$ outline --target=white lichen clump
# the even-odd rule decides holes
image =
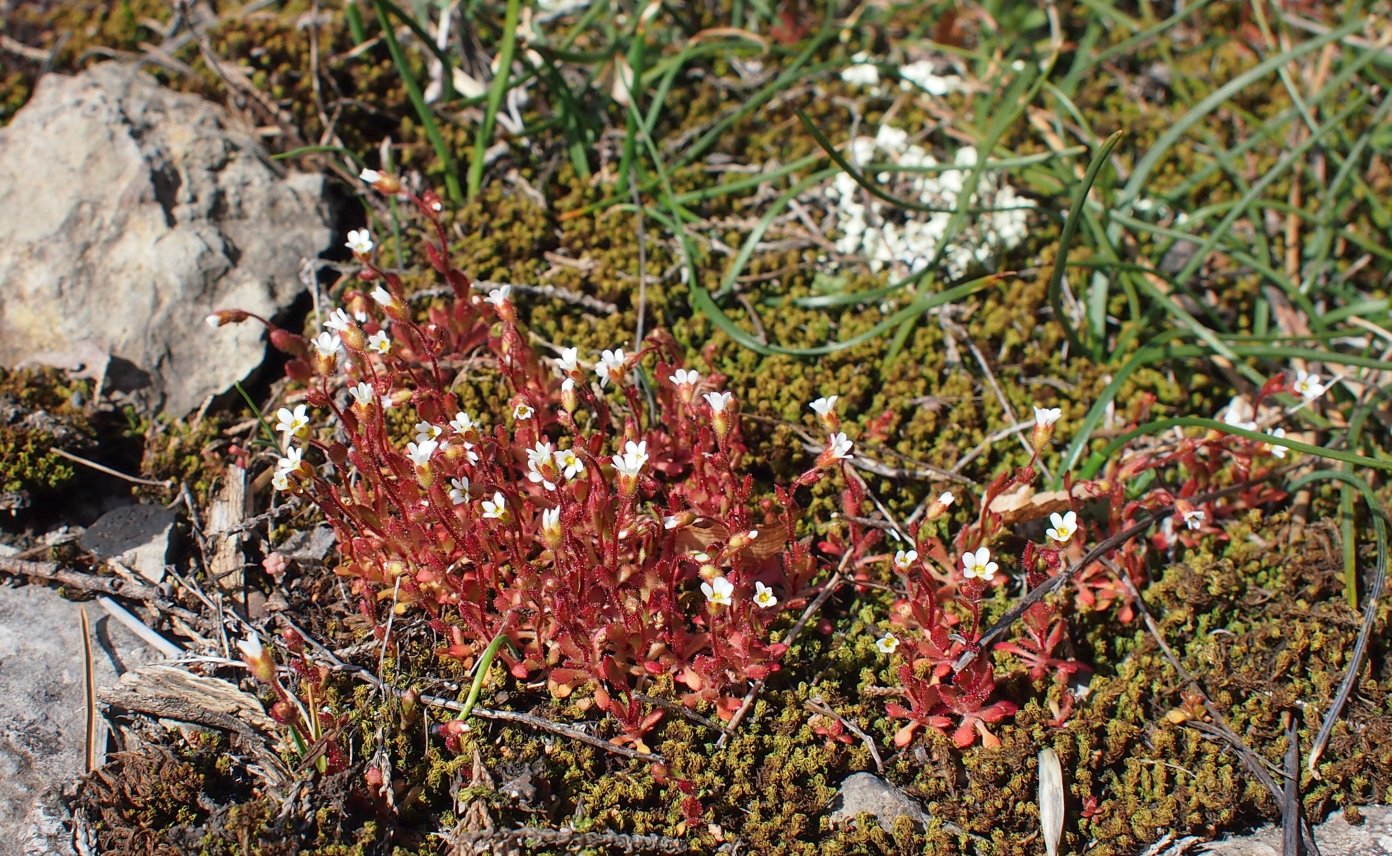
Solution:
[[[874,271],[887,270],[899,276],[920,272],[937,255],[978,155],[974,146],[958,149],[949,168],[934,172],[884,171],[866,177],[894,196],[945,210],[930,212],[906,210],[868,194],[849,174],[839,173],[827,191],[835,219],[836,249],[844,255],[865,258]],[[997,210],[968,214],[964,226],[942,253],[942,271],[948,278],[959,278],[975,267],[985,266],[1019,244],[1025,237],[1031,203],[1019,195],[997,172],[982,172],[968,206]],[[861,136],[852,139],[847,157],[862,173],[872,163],[889,163],[908,170],[943,165],[921,145],[910,143],[908,132],[885,123],[873,137]],[[931,63],[919,62],[899,67],[900,89],[940,96],[962,89],[960,77],[937,74]],[[845,82],[881,91],[878,68],[859,62],[841,73]]]

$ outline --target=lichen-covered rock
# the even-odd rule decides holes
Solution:
[[[75,77],[49,76],[41,80],[31,100],[0,133],[0,279],[6,295],[0,310],[0,364],[11,366],[90,341],[113,355],[107,383],[134,392],[141,405],[175,414],[186,413],[248,375],[264,358],[262,334],[251,324],[210,337],[202,319],[213,309],[234,306],[270,316],[285,308],[301,289],[299,269],[331,244],[331,235],[321,176],[282,175],[250,136],[235,129],[223,109],[197,98],[170,92],[136,69],[115,63],[99,65]]]

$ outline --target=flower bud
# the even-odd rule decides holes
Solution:
[[[313,377],[313,370],[309,364],[302,359],[292,359],[287,364],[285,369],[287,377],[293,380],[303,383],[310,381]]]
[[[561,392],[562,406],[565,412],[573,415],[578,405],[577,395],[574,378],[568,377],[563,380]]]
[[[217,328],[228,324],[239,323],[246,320],[250,314],[241,310],[231,309],[217,310],[205,317],[205,321],[210,327]]]
[[[736,552],[747,546],[755,540],[759,534],[757,530],[750,530],[732,534],[728,541],[727,550],[730,554]]]
[[[253,634],[236,644],[241,653],[243,660],[256,678],[266,683],[273,683],[275,679],[275,668],[273,660],[269,652],[265,651],[258,638]]]
[[[925,513],[925,519],[930,521],[935,520],[943,516],[951,505],[955,502],[955,498],[951,492],[944,492],[932,501],[928,506]]]
[[[1032,447],[1036,454],[1042,452],[1047,446],[1054,430],[1054,425],[1060,417],[1062,411],[1058,408],[1044,408],[1034,407],[1035,424],[1032,435]]]
[[[351,351],[360,352],[366,347],[366,341],[362,329],[357,324],[351,324],[340,333],[343,344]]]
[[[279,327],[274,327],[269,330],[268,338],[273,347],[282,352],[295,357],[302,357],[308,352],[304,337]]]

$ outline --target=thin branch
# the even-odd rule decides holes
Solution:
[[[29,561],[8,557],[0,557],[0,573],[10,574],[53,583],[86,592],[126,598],[147,603],[160,612],[176,615],[186,620],[199,618],[196,614],[176,605],[167,599],[154,587],[118,578],[101,576],[68,568],[56,562],[46,561]]]
[[[539,295],[552,299],[578,306],[603,315],[615,315],[619,310],[617,305],[564,287],[547,284],[539,285],[478,280],[472,283],[472,290],[484,292],[507,287],[515,292]],[[436,287],[413,292],[408,297],[413,300],[453,295],[453,289],[446,287]]]
[[[691,845],[679,839],[653,834],[635,834],[601,831],[580,832],[575,830],[522,827],[508,830],[485,830],[449,833],[444,839],[455,848],[470,847],[467,851],[460,850],[455,852],[483,852],[478,849],[481,844],[491,848],[486,852],[522,852],[517,848],[525,848],[528,853],[535,847],[571,850],[582,848],[608,853],[634,854],[643,853],[678,854],[691,852]]]
[[[82,457],[57,447],[49,449],[54,454],[89,468],[121,479],[131,483],[166,488],[172,488],[173,480],[160,481],[141,478],[125,474],[101,464]]]
[[[1109,553],[1143,533],[1173,510],[1173,504],[1158,506],[1140,517],[1135,524],[1099,542],[1079,560],[1065,570],[1047,580],[1027,593],[975,641],[953,664],[953,673],[958,673],[994,645],[1025,612],[1031,606],[1063,587],[1085,568],[1102,559]],[[1197,505],[1240,492],[1289,472],[1289,468],[1271,471],[1260,478],[1251,479],[1189,498],[1190,502]]]
[[[842,573],[849,562],[851,552],[847,551],[843,556],[839,567],[816,598],[806,608],[784,640],[789,649],[806,626],[812,616],[843,582]],[[765,679],[759,679],[750,689],[717,742],[716,749],[723,748],[750,708],[753,702],[766,683]]]
[[[813,700],[804,701],[804,707],[814,712],[837,720],[862,740],[873,758],[878,772],[882,774],[884,770],[883,762],[873,738],[853,722],[830,708]]]

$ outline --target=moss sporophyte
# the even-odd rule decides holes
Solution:
[[[517,681],[543,681],[555,698],[589,698],[619,725],[618,743],[639,744],[663,715],[639,697],[661,681],[671,681],[684,704],[731,718],[752,686],[777,671],[789,647],[778,635],[824,591],[884,560],[899,581],[887,631],[873,631],[897,685],[885,712],[902,723],[893,739],[903,746],[927,728],[949,733],[958,746],[998,743],[990,728],[1018,711],[997,682],[996,669],[1023,666],[1034,684],[1052,677],[1066,699],[1056,723],[1072,708],[1065,681],[1086,666],[1069,657],[1066,605],[1057,597],[1029,605],[1014,641],[995,642],[982,615],[999,610],[1001,589],[1019,577],[1031,590],[1068,572],[1080,611],[1130,602],[1118,574],[1142,580],[1148,553],[1217,532],[1215,521],[1281,495],[1258,476],[1280,446],[1217,430],[1116,454],[1097,478],[1072,481],[1059,503],[1034,515],[1052,523],[1041,543],[1020,537],[998,500],[1031,487],[1063,415],[1062,407],[1035,407],[1028,464],[999,475],[983,492],[975,518],[948,540],[941,532],[957,498],[943,492],[896,535],[910,542],[884,551],[886,529],[862,523],[869,501],[862,482],[848,470],[859,454],[836,412],[837,394],[809,403],[827,440],[810,467],[785,484],[757,485],[748,467],[739,403],[714,374],[687,367],[674,339],[662,331],[651,332],[634,353],[612,347],[587,364],[576,346],[541,353],[521,323],[507,286],[477,297],[471,279],[452,263],[436,196],[407,194],[393,177],[369,169],[362,180],[411,202],[428,228],[427,257],[453,297],[418,316],[410,310],[400,276],[376,265],[368,231],[350,232],[348,245],[362,269],[316,336],[301,336],[234,309],[209,316],[213,326],[256,318],[271,330],[271,343],[290,356],[286,374],[304,386],[303,402],[277,411],[280,451],[271,482],[289,501],[313,503],[338,534],[337,573],[348,581],[358,609],[387,643],[391,615],[420,612],[443,641],[436,655],[475,663],[496,656]],[[837,474],[843,527],[813,545],[797,494]],[[500,386],[492,412],[467,413],[454,386],[464,367],[492,371]],[[1101,542],[1158,513],[1169,523],[1148,539],[1124,540],[1078,568],[1090,532]],[[1303,375],[1290,385],[1275,379],[1257,400],[1285,391],[1310,399],[1320,380]],[[1146,471],[1165,474],[1135,496],[1128,489]],[[246,651],[260,676],[266,655]],[[450,729],[445,739],[455,749],[462,729]],[[1219,490],[1247,480],[1243,492]]]

